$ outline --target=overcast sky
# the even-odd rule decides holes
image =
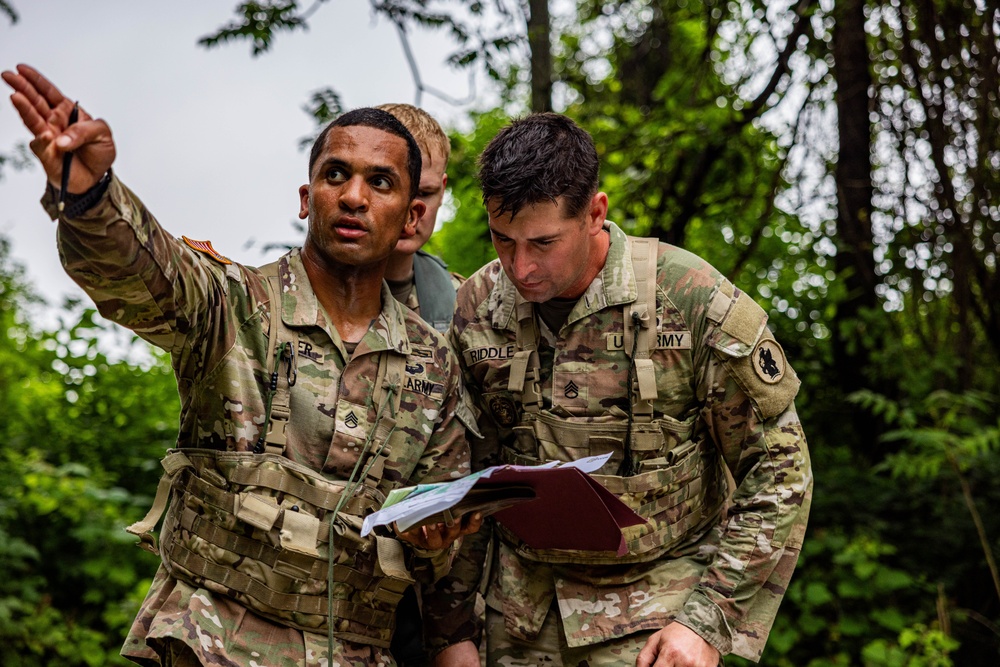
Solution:
[[[211,240],[217,251],[239,262],[257,265],[274,259],[280,252],[260,253],[267,242],[298,240],[292,226],[298,211],[297,187],[307,181],[307,154],[298,149],[298,140],[314,131],[313,121],[302,109],[312,91],[332,85],[347,108],[391,102],[415,102],[415,88],[394,27],[387,20],[374,18],[366,0],[342,0],[324,3],[311,19],[308,32],[281,33],[270,53],[254,58],[246,41],[206,50],[196,41],[232,19],[236,0],[175,0],[166,3],[143,0],[11,0],[21,18],[14,26],[0,14],[0,70],[25,62],[37,68],[90,113],[109,122],[118,148],[115,171],[139,196],[171,234]],[[54,305],[65,296],[82,294],[60,269],[54,243],[55,229],[37,202],[44,188],[44,174],[36,163],[31,171],[17,172],[5,167],[0,182],[0,233],[12,240],[14,257],[25,265],[38,292]],[[450,71],[443,62],[450,48],[442,34],[417,34],[413,39],[424,82],[460,98],[468,93],[467,75]],[[0,152],[9,153],[16,142],[30,139],[9,101],[9,88],[3,83],[4,96],[0,102]],[[425,94],[421,104],[448,127],[460,123],[466,109],[452,107]]]

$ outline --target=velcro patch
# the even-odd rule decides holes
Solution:
[[[429,397],[438,396],[442,396],[444,392],[444,388],[442,384],[433,382],[424,378],[415,377],[407,374],[404,384],[404,388],[409,391]]]
[[[512,359],[516,351],[516,345],[512,343],[500,346],[486,346],[468,349],[463,352],[467,367],[486,361],[501,360]]]
[[[363,442],[366,438],[371,425],[368,422],[368,411],[366,407],[344,401],[339,401],[337,406],[336,427],[337,432],[342,433]]]
[[[692,348],[692,337],[690,331],[668,331],[657,333],[656,342],[654,349],[687,350]],[[606,339],[607,350],[622,350],[624,347],[624,335],[620,333],[610,333],[605,335]]]
[[[207,255],[218,262],[225,265],[231,265],[233,261],[220,254],[214,249],[210,241],[206,240],[204,241],[194,240],[182,235],[181,238],[190,248]]]
[[[411,345],[411,356],[418,357],[421,359],[430,361],[434,359],[434,348],[427,346],[415,345]]]

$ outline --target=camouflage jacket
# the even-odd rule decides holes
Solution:
[[[812,475],[805,438],[792,402],[799,383],[778,345],[767,331],[764,311],[703,260],[683,250],[660,243],[657,266],[657,345],[652,351],[658,395],[653,411],[664,419],[693,420],[711,446],[700,450],[718,471],[702,480],[705,484],[735,484],[718,492],[729,496],[728,507],[715,521],[652,562],[605,565],[545,563],[521,557],[508,542],[499,543],[486,602],[504,613],[508,634],[532,640],[555,600],[568,646],[580,646],[663,627],[673,619],[691,628],[722,652],[758,659],[799,554],[811,499]],[[628,404],[625,391],[629,362],[622,349],[623,308],[637,298],[636,281],[625,235],[615,224],[605,225],[612,241],[604,268],[578,302],[560,331],[553,335],[537,317],[542,335],[539,347],[544,408],[577,421],[623,416]],[[459,293],[450,337],[461,362],[466,382],[481,411],[480,426],[486,440],[472,443],[474,469],[498,463],[501,448],[515,446],[514,426],[520,422],[520,402],[508,390],[510,358],[516,347],[515,289],[496,260],[469,278]],[[435,613],[436,633],[457,641],[477,636],[470,600],[485,548],[471,539],[463,545],[463,558],[438,586],[454,594],[453,609]],[[758,365],[755,353],[774,355],[776,370]]]
[[[242,266],[171,237],[135,196],[114,177],[104,198],[78,220],[59,219],[58,248],[66,272],[91,296],[103,316],[136,332],[140,337],[170,353],[181,400],[180,427],[176,446],[245,451],[253,448],[265,419],[266,355],[274,353],[266,338],[271,310],[266,282],[257,268]],[[456,359],[441,335],[393,299],[383,282],[382,311],[351,356],[318,301],[296,248],[280,259],[277,266],[282,290],[279,312],[285,325],[298,334],[297,380],[291,390],[286,456],[333,479],[348,479],[376,415],[371,396],[380,350],[405,356],[405,379],[392,448],[378,487],[383,492],[398,486],[452,479],[469,473],[469,459],[465,422],[474,424]],[[225,658],[244,664],[251,653],[267,656],[271,648],[245,644],[243,637],[266,637],[291,631],[297,655],[274,656],[298,664],[316,664],[326,648],[326,637],[305,637],[307,649],[315,640],[316,652],[308,659],[303,653],[303,633],[254,618],[254,632],[234,641],[234,626],[248,623],[244,609],[209,592],[170,580],[161,567],[122,652],[130,658],[154,659],[145,639],[157,637],[214,637],[212,641],[193,640],[205,664]],[[427,554],[409,554],[415,574],[432,569]],[[58,218],[50,188],[42,203],[53,219]]]

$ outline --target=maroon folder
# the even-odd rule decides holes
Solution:
[[[589,475],[574,467],[543,467],[501,466],[476,483],[475,488],[486,488],[512,485],[532,487],[536,497],[495,512],[495,518],[529,546],[538,549],[564,549],[614,552],[619,556],[628,553],[622,529],[646,522],[623,502]]]

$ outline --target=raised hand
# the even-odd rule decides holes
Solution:
[[[34,136],[29,146],[41,163],[51,184],[58,189],[62,175],[62,156],[67,151],[74,151],[67,192],[80,195],[95,185],[111,166],[116,156],[116,151],[109,126],[102,120],[93,118],[80,107],[78,122],[70,126],[69,117],[75,102],[64,96],[52,83],[33,68],[23,64],[17,66],[16,71],[4,71],[0,76],[15,91],[10,99],[26,127]]]

